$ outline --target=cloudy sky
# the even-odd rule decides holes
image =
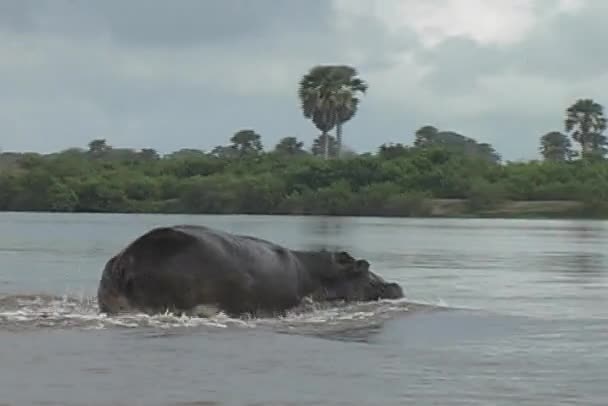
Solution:
[[[309,144],[318,131],[302,117],[297,96],[297,82],[308,69],[317,64],[337,63],[354,65],[370,87],[357,116],[345,126],[345,142],[357,152],[374,151],[383,142],[412,143],[415,130],[426,123],[455,131],[493,145],[508,160],[536,158],[539,137],[549,130],[562,130],[564,109],[577,98],[590,97],[608,104],[608,55],[605,38],[608,34],[608,0],[314,0],[300,1],[278,0],[100,0],[0,0],[0,150],[50,152],[76,146],[83,147],[93,138],[105,138],[113,147],[152,147],[164,153],[183,148],[211,149],[215,145],[226,144],[234,131],[252,128],[262,135],[265,146],[271,147],[283,136],[297,136]]]

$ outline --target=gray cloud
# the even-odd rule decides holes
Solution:
[[[552,77],[565,80],[580,80],[608,72],[608,55],[605,51],[606,43],[605,39],[608,35],[608,27],[605,22],[608,15],[608,2],[602,1],[589,1],[583,9],[571,14],[561,14],[557,16],[548,24],[537,26],[526,42],[510,50],[513,65],[521,72]]]
[[[431,66],[432,70],[425,79],[425,84],[441,94],[446,92],[452,94],[456,93],[469,92],[477,85],[477,80],[485,75],[494,74],[508,68],[509,64],[507,56],[497,48],[490,46],[483,46],[468,38],[457,37],[447,40],[435,48],[428,50],[424,49],[419,51],[417,55],[420,61]]]
[[[34,0],[24,0],[22,1],[8,1],[0,2],[0,27],[18,32],[26,32],[34,30],[37,24],[35,20],[33,11],[34,11],[37,3],[41,7],[44,3],[37,2]]]
[[[608,30],[605,20],[608,15],[608,2],[590,2],[580,11],[573,13],[562,13],[537,26],[529,33],[524,41],[501,47],[480,44],[468,38],[453,38],[430,50],[421,50],[418,54],[419,61],[433,65],[433,72],[427,76],[428,85],[435,87],[438,92],[464,91],[468,87],[475,86],[480,78],[505,72],[515,72],[520,74],[541,76],[561,80],[585,80],[591,76],[608,73],[608,53],[603,51]]]
[[[169,2],[161,0],[133,1],[106,0],[98,2],[90,2],[82,0],[13,0],[0,3],[0,24],[17,32],[33,32],[64,35],[107,35],[118,43],[139,47],[184,47],[217,42],[228,43],[235,40],[256,36],[274,36],[282,31],[307,31],[311,29],[327,31],[330,24],[330,1],[312,0],[305,2],[278,2],[271,0],[229,0],[215,1],[181,0],[177,2]]]
[[[602,21],[608,16],[608,5],[595,1],[573,14],[560,14],[540,21],[522,41],[509,45],[481,45],[466,37],[452,38],[429,50],[423,47],[417,34],[406,28],[394,32],[371,13],[350,16],[350,27],[345,27],[329,1],[285,2],[266,0],[179,1],[174,3],[157,0],[120,2],[116,0],[97,2],[53,0],[17,0],[0,2],[0,138],[0,148],[7,150],[34,150],[46,152],[85,144],[93,138],[103,137],[116,146],[155,147],[164,153],[184,147],[207,148],[226,143],[231,134],[242,128],[252,128],[262,134],[265,145],[270,147],[283,136],[296,135],[309,144],[318,131],[301,116],[296,93],[298,80],[311,66],[321,63],[352,63],[370,83],[369,93],[364,99],[359,113],[345,128],[346,142],[358,151],[375,150],[383,141],[412,142],[415,129],[429,123],[492,143],[508,160],[535,156],[540,133],[560,128],[563,110],[576,97],[589,95],[601,101],[601,84],[608,84],[607,56],[599,51],[608,28]],[[540,13],[555,5],[546,0]]]

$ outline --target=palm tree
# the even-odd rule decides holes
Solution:
[[[302,105],[303,114],[307,118],[311,119],[316,127],[321,131],[323,136],[326,137],[329,131],[335,127],[337,121],[336,117],[329,108],[327,100],[322,96],[322,90],[318,87],[309,87],[305,84],[301,84],[299,93]],[[324,148],[324,156],[327,160],[329,153],[329,146],[326,144]]]
[[[315,125],[322,133],[322,138],[328,141],[327,133],[337,126],[337,154],[340,155],[342,140],[342,125],[354,117],[360,100],[357,96],[358,92],[365,93],[367,85],[364,81],[356,77],[357,72],[354,68],[344,65],[319,65],[312,68],[300,81],[298,93],[304,116],[312,120]],[[325,142],[324,149],[324,156],[327,160],[329,156],[329,145]]]
[[[357,77],[357,70],[349,66],[342,65],[335,68],[335,75],[336,79],[341,85],[336,93],[336,100],[338,120],[336,124],[337,153],[338,157],[342,156],[343,145],[342,138],[342,125],[354,117],[357,111],[360,100],[357,96],[358,93],[365,94],[368,88],[368,84],[361,79]]]
[[[605,155],[606,137],[601,134],[606,128],[606,119],[603,114],[603,106],[591,99],[578,99],[575,103],[568,107],[566,111],[565,128],[566,132],[571,132],[572,139],[581,145],[582,153],[583,157],[598,154],[601,156]]]

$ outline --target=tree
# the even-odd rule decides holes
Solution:
[[[495,149],[494,147],[487,143],[475,143],[474,154],[487,161],[493,163],[497,163],[501,161],[502,157]]]
[[[572,139],[581,145],[582,155],[585,158],[593,155],[603,157],[606,153],[606,148],[607,142],[606,138],[602,133],[606,128],[606,119],[603,113],[603,106],[591,99],[579,99],[573,104],[566,109],[566,118],[564,123],[565,131],[571,134]]]
[[[356,77],[357,71],[353,68],[349,66],[338,66],[336,69],[336,79],[341,85],[336,94],[337,113],[338,119],[336,126],[337,150],[337,156],[341,157],[343,152],[342,131],[343,124],[353,118],[357,111],[360,100],[357,96],[358,93],[364,94],[367,90],[368,86],[366,82]]]
[[[155,149],[149,148],[144,148],[140,150],[139,155],[143,160],[155,160],[160,159],[160,157],[158,153]]]
[[[356,77],[357,72],[354,68],[344,65],[317,65],[303,76],[299,84],[298,94],[304,116],[312,120],[315,125],[322,133],[324,140],[328,140],[327,133],[337,126],[338,146],[338,156],[341,150],[342,138],[342,125],[356,115],[359,100],[356,93],[365,93],[368,84]],[[325,144],[324,149],[324,158],[329,159],[329,144]]]
[[[301,104],[302,111],[305,118],[311,119],[313,123],[322,133],[322,140],[328,140],[327,136],[329,131],[334,128],[337,123],[337,112],[331,95],[335,90],[327,74],[328,70],[326,66],[315,66],[300,80],[298,94]],[[329,159],[329,143],[324,144],[324,158]]]
[[[275,148],[275,152],[285,155],[301,155],[307,152],[303,149],[304,143],[299,141],[298,141],[296,137],[284,137],[276,144]]]
[[[263,151],[263,147],[261,141],[261,136],[254,131],[249,129],[240,130],[231,137],[230,142],[232,143],[232,147],[238,152],[238,155],[242,157],[248,155],[256,155]]]
[[[418,147],[422,147],[431,143],[435,140],[435,138],[439,131],[436,127],[430,125],[426,125],[417,130],[415,134],[415,139],[414,146]]]
[[[568,137],[563,133],[556,131],[551,131],[542,136],[540,140],[541,145],[539,149],[544,159],[548,161],[564,161],[569,160],[575,155],[571,148],[571,143]]]
[[[91,156],[96,157],[100,157],[107,153],[111,148],[107,143],[105,139],[97,139],[90,141],[88,145],[89,149],[88,152]]]
[[[416,131],[414,145],[418,148],[424,148],[428,147],[439,146],[451,151],[470,156],[475,156],[492,163],[498,163],[502,158],[489,143],[478,143],[474,138],[466,137],[453,131],[441,131],[433,126],[428,125],[422,127]]]
[[[193,158],[204,156],[205,152],[201,150],[189,148],[183,148],[179,150],[166,155],[165,156],[166,159],[175,159],[190,158],[195,157]]]
[[[387,160],[402,157],[407,156],[410,148],[400,143],[395,144],[391,143],[389,144],[385,143],[380,146],[378,150],[378,156],[382,158]]]
[[[210,153],[210,155],[222,159],[233,159],[239,157],[239,152],[234,144],[229,146],[218,146],[214,147]]]

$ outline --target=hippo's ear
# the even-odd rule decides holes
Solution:
[[[366,260],[357,260],[354,265],[353,270],[356,274],[361,274],[369,272],[370,265],[368,261]]]
[[[335,258],[336,258],[337,263],[341,264],[342,265],[349,265],[354,263],[355,259],[348,253],[344,251],[340,251],[342,252],[337,253]]]

